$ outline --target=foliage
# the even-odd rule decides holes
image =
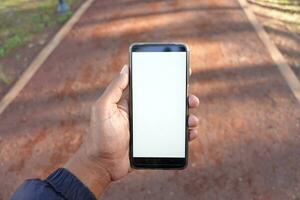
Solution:
[[[12,82],[12,78],[8,76],[8,75],[4,73],[4,68],[1,64],[0,66],[0,83],[4,83],[4,84],[8,85]]]
[[[64,14],[56,14],[57,0],[1,0],[0,7],[0,59],[4,57],[14,49],[31,41],[33,37],[44,31],[44,30],[48,28],[52,28],[60,25],[64,23],[72,16],[72,11]],[[70,5],[80,0],[65,0]]]

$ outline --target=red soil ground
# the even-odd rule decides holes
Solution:
[[[135,171],[125,178],[111,185],[105,193],[102,199],[199,199],[203,200],[222,199],[276,199],[300,199],[300,110],[299,105],[239,5],[236,0],[208,1],[173,1],[151,0],[141,1],[133,0],[105,1],[97,0],[90,8],[11,105],[0,117],[0,199],[8,199],[17,186],[27,178],[38,177],[43,178],[56,168],[62,166],[82,142],[82,138],[87,133],[91,105],[101,94],[106,85],[119,70],[122,64],[128,62],[128,47],[131,43],[141,41],[167,41],[184,42],[190,45],[192,74],[190,88],[200,99],[201,107],[193,112],[200,117],[199,138],[190,144],[188,169],[181,171]]]

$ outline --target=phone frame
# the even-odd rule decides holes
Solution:
[[[137,169],[183,169],[187,167],[188,161],[188,118],[189,114],[188,103],[188,93],[189,71],[189,50],[187,44],[177,43],[133,43],[129,48],[129,112],[130,130],[129,155],[131,167]],[[132,113],[132,76],[131,72],[132,64],[132,52],[186,52],[186,104],[185,113],[186,117],[185,124],[185,158],[180,158],[150,157],[133,157],[133,132],[132,128],[133,122]]]

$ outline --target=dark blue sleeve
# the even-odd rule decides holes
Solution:
[[[25,181],[16,191],[11,198],[11,200],[41,200],[39,199],[48,200],[96,200],[95,196],[90,191],[81,181],[67,170],[62,167],[51,174],[47,179],[43,181],[39,179],[33,179]]]

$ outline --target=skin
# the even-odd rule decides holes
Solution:
[[[129,136],[130,138],[129,127],[128,100],[128,84],[129,80],[128,67],[129,66],[125,65],[118,76],[111,82],[92,108],[91,117],[90,130],[83,143],[79,149],[64,166],[67,169],[83,182],[94,194],[97,198],[100,196],[108,185],[112,182],[120,179],[125,176],[131,171],[129,159]],[[189,141],[194,140],[197,136],[198,117],[190,115],[188,120],[189,132]],[[197,108],[199,104],[199,101],[197,97],[193,95],[189,95],[188,102],[190,108]]]

